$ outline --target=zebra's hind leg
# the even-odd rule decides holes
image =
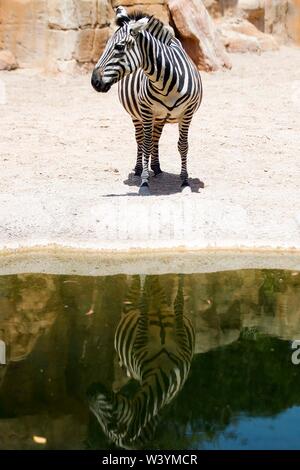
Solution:
[[[143,140],[143,170],[141,175],[142,179],[140,188],[139,193],[141,195],[150,195],[149,186],[149,161],[152,149],[153,122],[153,117],[148,108],[147,110],[142,110],[143,124],[144,139]]]
[[[143,126],[141,121],[134,119],[133,118],[133,123],[135,127],[135,136],[137,144],[137,159],[135,169],[134,167],[135,176],[141,176],[143,169]]]
[[[157,123],[154,125],[153,134],[152,150],[151,159],[151,168],[153,171],[155,176],[159,175],[162,171],[160,167],[159,156],[159,142],[164,126],[165,122],[160,122],[162,123]]]
[[[191,121],[193,115],[187,114],[179,124],[179,135],[178,148],[181,158],[181,171],[180,175],[182,182],[181,187],[183,191],[188,193],[191,191],[188,180],[187,164],[188,146],[188,134]]]

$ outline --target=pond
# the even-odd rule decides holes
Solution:
[[[37,274],[7,275],[0,278],[0,449],[114,449],[118,448],[177,449],[300,449],[299,425],[300,412],[300,358],[295,341],[300,339],[300,271],[246,269],[203,274],[120,275],[97,277]]]

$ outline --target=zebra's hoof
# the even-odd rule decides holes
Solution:
[[[160,167],[161,166],[157,166],[150,168],[153,170],[154,174],[154,176],[157,176],[163,173],[163,172]]]
[[[182,194],[187,195],[192,193],[191,188],[187,182],[183,182],[181,186],[181,190]]]
[[[141,176],[142,172],[142,168],[135,168],[134,171],[134,175],[137,176]]]
[[[149,185],[146,183],[144,183],[140,186],[139,191],[139,195],[146,196],[150,196],[150,194]]]

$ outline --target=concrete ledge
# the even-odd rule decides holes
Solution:
[[[300,250],[300,215],[297,219],[297,204],[292,205],[289,211],[284,211],[280,204],[273,208],[268,218],[266,208],[262,210],[258,207],[253,210],[240,204],[215,199],[207,200],[202,193],[192,193],[188,195],[178,194],[144,197],[138,195],[113,197],[91,194],[78,185],[71,191],[60,191],[56,186],[55,194],[39,195],[25,193],[13,195],[6,194],[0,195],[1,222],[0,227],[0,250],[16,250],[26,248],[45,247],[56,245],[63,248],[116,251],[125,252],[132,249],[143,250],[184,250],[221,249]]]
[[[162,274],[178,272],[183,273],[203,273],[242,269],[273,269],[300,270],[300,251],[269,251],[257,250],[253,251],[241,250],[216,250],[190,251],[184,250],[174,251],[155,250],[154,252],[134,250],[126,253],[121,253],[89,250],[81,251],[54,247],[50,248],[1,252],[0,257],[0,275],[8,275],[24,273],[42,273],[93,276],[124,274]]]

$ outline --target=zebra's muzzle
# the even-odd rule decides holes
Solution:
[[[94,89],[98,92],[100,92],[105,93],[109,91],[111,87],[111,84],[107,83],[106,83],[101,79],[96,71],[94,71],[92,75],[91,83]]]

